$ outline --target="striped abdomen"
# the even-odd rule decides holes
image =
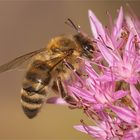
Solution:
[[[44,87],[49,84],[50,80],[51,80],[50,69],[49,65],[43,61],[39,60],[35,60],[31,65],[28,70],[25,76],[25,78],[23,84],[23,89],[21,91],[21,102],[24,113],[30,118],[31,118],[35,117],[37,113],[38,113],[42,106],[46,95],[46,91],[45,91]]]

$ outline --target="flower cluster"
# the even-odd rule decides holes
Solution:
[[[94,40],[96,41],[97,53],[96,57],[93,56],[93,58],[91,61],[87,60],[83,60],[84,62],[84,66],[83,70],[87,73],[86,78],[81,78],[80,82],[75,83],[68,85],[68,89],[72,96],[76,98],[80,104],[87,116],[92,120],[93,124],[92,126],[87,125],[82,119],[81,121],[81,125],[74,126],[74,128],[80,131],[88,134],[97,139],[102,140],[120,140],[118,139],[127,140],[140,140],[140,76],[140,40],[140,22],[133,12],[129,15],[124,15],[122,6],[119,10],[117,19],[114,24],[108,13],[110,26],[105,28],[92,11],[89,10],[89,18]],[[82,82],[84,84],[78,84]]]
[[[93,35],[93,39],[95,43],[95,53],[92,60],[82,59],[84,58],[78,58],[83,61],[81,69],[85,75],[79,76],[77,81],[74,81],[74,83],[66,84],[66,87],[69,92],[70,96],[74,98],[77,102],[77,107],[82,108],[84,112],[92,121],[93,125],[87,125],[85,121],[81,120],[81,125],[74,126],[74,128],[89,135],[99,140],[140,140],[140,21],[131,10],[130,15],[124,15],[123,8],[121,7],[118,12],[118,16],[115,22],[112,21],[111,16],[107,12],[109,19],[109,26],[105,28],[102,24],[92,11],[89,10],[89,17],[91,28]],[[64,100],[56,97],[48,99],[47,103],[66,104]]]

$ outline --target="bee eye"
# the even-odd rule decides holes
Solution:
[[[93,53],[94,49],[92,45],[88,44],[84,44],[84,50],[88,52]]]

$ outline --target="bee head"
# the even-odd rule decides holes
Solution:
[[[93,43],[93,41],[87,37],[88,36],[80,32],[78,34],[74,35],[74,38],[81,48],[82,50],[82,55],[86,57],[91,59],[93,56],[94,51],[95,51]]]
[[[93,42],[87,35],[82,32],[81,33],[80,26],[76,26],[71,19],[68,18],[66,22],[65,23],[71,27],[76,30],[77,34],[75,35],[74,36],[75,41],[78,43],[82,51],[82,53],[81,54],[88,58],[92,58],[93,57],[93,53],[95,50],[94,49]]]

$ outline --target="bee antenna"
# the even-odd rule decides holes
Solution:
[[[80,26],[76,26],[73,21],[69,18],[68,17],[67,21],[65,21],[66,24],[73,28],[77,31],[79,32]]]

